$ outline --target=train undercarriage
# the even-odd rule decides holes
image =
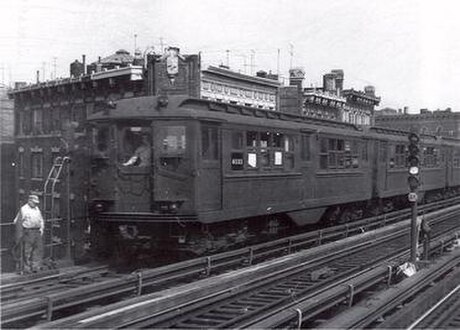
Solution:
[[[244,219],[239,219],[211,224],[202,224],[196,221],[182,222],[153,223],[136,221],[136,213],[124,222],[99,221],[94,218],[91,233],[92,249],[97,255],[122,260],[137,260],[145,258],[162,259],[166,258],[183,259],[235,249],[246,245],[279,238],[300,231],[311,230],[329,226],[348,223],[369,217],[409,207],[406,194],[384,199],[376,199],[332,206],[328,207],[318,223],[300,228],[285,214],[275,214]],[[460,195],[460,186],[455,188],[435,190],[424,193],[420,204],[429,203]]]

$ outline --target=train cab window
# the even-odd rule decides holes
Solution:
[[[162,152],[169,154],[181,154],[185,153],[186,147],[186,143],[185,126],[167,126],[160,128],[160,138],[162,142]]]
[[[216,127],[208,127],[204,126],[201,131],[202,139],[202,155],[203,159],[208,160],[218,160],[218,132]]]
[[[131,166],[145,167],[150,166],[151,162],[151,137],[149,128],[136,126],[125,127],[122,142],[121,150],[122,158],[121,160],[124,167]]]
[[[161,167],[165,170],[178,172],[185,171],[186,163],[184,161],[187,143],[186,138],[186,130],[185,126],[161,126],[159,130],[160,154],[159,160]]]

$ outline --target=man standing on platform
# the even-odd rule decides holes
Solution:
[[[36,195],[30,195],[27,203],[21,207],[14,221],[16,225],[16,243],[23,246],[21,256],[24,267],[24,272],[28,273],[38,271],[41,265],[43,250],[43,243],[42,238],[44,230],[44,221],[40,209],[38,208],[39,200]]]

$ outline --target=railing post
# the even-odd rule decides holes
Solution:
[[[139,297],[142,293],[143,280],[143,276],[142,272],[137,272],[136,274],[138,282],[137,283],[137,294]]]
[[[295,309],[297,316],[297,329],[301,329],[302,321],[302,311],[298,308],[296,309]]]
[[[252,247],[250,248],[249,249],[249,255],[248,264],[251,265],[252,265],[254,256],[254,251]]]
[[[47,320],[49,323],[52,319],[53,309],[53,302],[51,298],[52,297],[47,296],[47,313],[46,318],[47,316]]]
[[[288,254],[291,254],[292,246],[292,241],[290,238],[288,241]]]
[[[318,243],[319,247],[322,243],[322,241],[323,231],[322,228],[319,232]]]
[[[354,286],[351,284],[348,285],[349,291],[349,296],[348,307],[351,307],[353,305],[354,293]]]
[[[210,256],[206,258],[207,263],[206,268],[206,274],[208,277],[211,273],[211,266],[212,268],[211,262],[211,258]]]
[[[387,286],[390,287],[392,279],[392,272],[393,268],[390,264],[388,267],[388,273]]]

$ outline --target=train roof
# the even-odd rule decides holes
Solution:
[[[313,118],[290,113],[270,110],[218,102],[196,98],[176,96],[166,98],[161,96],[147,96],[138,98],[122,99],[115,102],[108,103],[104,110],[88,116],[88,121],[127,120],[131,119],[135,120],[171,117],[206,119],[217,121],[237,123],[266,122],[269,126],[276,120],[292,125],[296,123],[310,126],[321,127],[328,127],[342,129],[359,132],[361,128],[353,124],[323,119]]]
[[[297,114],[263,109],[182,96],[146,96],[134,98],[124,99],[108,103],[104,110],[88,116],[88,121],[129,120],[174,119],[195,119],[241,125],[255,125],[261,127],[273,127],[275,122],[278,129],[298,129],[312,132],[337,133],[355,136],[365,135],[377,138],[400,140],[407,137],[410,131],[377,126],[364,128],[353,124],[329,120],[308,117]],[[442,137],[425,134],[421,134],[421,139],[426,142],[436,143],[442,141],[447,141],[454,144],[460,144],[460,139]]]

